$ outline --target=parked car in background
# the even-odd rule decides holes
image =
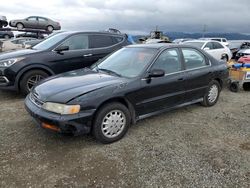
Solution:
[[[37,16],[30,16],[30,17],[23,19],[15,20],[11,20],[9,23],[10,26],[13,27],[17,27],[18,30],[21,30],[25,28],[40,29],[44,29],[50,32],[52,32],[54,30],[60,30],[61,28],[60,23],[52,20],[48,18]]]
[[[184,42],[184,44],[191,45],[199,48],[204,50],[218,60],[222,60],[227,61],[231,59],[232,58],[232,54],[229,48],[221,43],[216,41],[208,40],[194,40],[190,41]]]
[[[229,44],[229,43],[226,38],[218,38],[220,37],[216,38],[217,37],[213,38],[201,38],[198,40],[210,40],[217,41],[221,43],[226,46],[230,45]]]
[[[15,36],[16,38],[23,37],[28,37],[32,38],[41,39],[45,38],[43,34],[32,32],[26,32],[24,33],[16,34]]]
[[[24,44],[24,48],[29,49],[36,45],[42,41],[44,40],[42,39],[36,39],[28,41],[27,41],[22,44]]]
[[[14,35],[12,31],[1,31],[0,29],[0,38],[9,39],[13,37],[14,37]]]
[[[49,37],[32,48],[3,54],[0,55],[0,77],[2,81],[0,84],[0,89],[10,89],[18,91],[20,90],[23,94],[27,94],[37,82],[49,76],[72,70],[79,69],[90,66],[94,63],[112,52],[117,50],[129,44],[130,44],[127,39],[127,35],[123,34],[116,34],[105,32],[62,32]]]
[[[105,59],[95,64],[89,69],[83,69],[62,74],[47,79],[39,83],[26,98],[25,103],[26,109],[39,125],[45,128],[59,132],[72,133],[76,135],[92,132],[95,138],[102,143],[110,143],[121,139],[126,133],[131,123],[134,123],[141,119],[167,111],[176,108],[195,103],[201,103],[205,106],[214,106],[218,100],[223,84],[228,77],[228,73],[226,65],[220,63],[203,51],[194,47],[183,45],[155,44],[141,44],[128,46],[114,53]]]
[[[246,56],[250,55],[250,49],[243,49],[239,51],[236,53],[236,55],[235,59],[237,60],[242,57],[245,56]]]
[[[0,28],[8,26],[8,22],[6,16],[0,16]]]
[[[16,50],[24,48],[24,42],[34,40],[33,38],[17,38],[19,39],[14,39],[2,41],[0,43],[0,52],[4,52]],[[1,58],[1,53],[0,56]]]
[[[242,40],[231,40],[233,41],[229,41],[229,47],[232,53],[233,57],[234,60],[236,57],[237,52],[240,50],[245,49],[249,49],[250,47],[250,41]]]

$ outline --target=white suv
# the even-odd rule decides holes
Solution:
[[[219,60],[223,60],[227,61],[231,59],[232,58],[232,54],[229,48],[221,43],[216,41],[210,40],[191,40],[193,41],[188,41],[183,43],[185,44],[197,47],[204,50],[211,55],[216,59]]]
[[[229,46],[229,43],[226,38],[219,38],[215,37],[217,38],[200,38],[200,40],[211,40],[221,42],[223,45],[228,46]]]

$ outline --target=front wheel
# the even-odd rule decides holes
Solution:
[[[47,26],[47,31],[52,32],[54,30],[53,26]]]
[[[220,93],[221,89],[220,84],[219,85],[218,81],[215,80],[211,82],[210,83],[206,92],[203,98],[202,105],[208,107],[212,106],[216,104],[219,98]]]
[[[93,128],[92,132],[95,138],[102,143],[106,144],[114,142],[122,138],[126,133],[129,127],[131,120],[130,112],[129,111],[126,106],[120,103],[111,103],[104,106],[98,111],[96,117],[94,121]]]
[[[21,23],[18,23],[16,26],[18,30],[22,30],[24,27],[25,26]]]
[[[43,79],[47,78],[49,75],[45,72],[41,70],[31,70],[24,74],[20,82],[20,89],[22,94],[27,95],[36,84]]]

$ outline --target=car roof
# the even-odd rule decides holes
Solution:
[[[72,35],[75,34],[103,34],[108,35],[106,34],[111,35],[123,36],[126,34],[121,34],[113,33],[102,31],[65,31],[61,33],[57,33],[60,34]]]
[[[186,41],[183,43],[190,42],[200,42],[204,43],[210,41],[215,42],[217,41],[207,40],[189,40],[191,41]]]
[[[126,46],[129,48],[143,48],[156,49],[160,50],[161,49],[172,48],[176,48],[183,47],[192,48],[199,49],[199,48],[189,45],[182,44],[166,43],[154,43],[152,44],[137,44]]]

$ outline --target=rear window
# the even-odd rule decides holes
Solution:
[[[90,48],[101,48],[111,46],[115,43],[114,42],[111,36],[105,35],[90,35],[89,38],[90,44]]]

